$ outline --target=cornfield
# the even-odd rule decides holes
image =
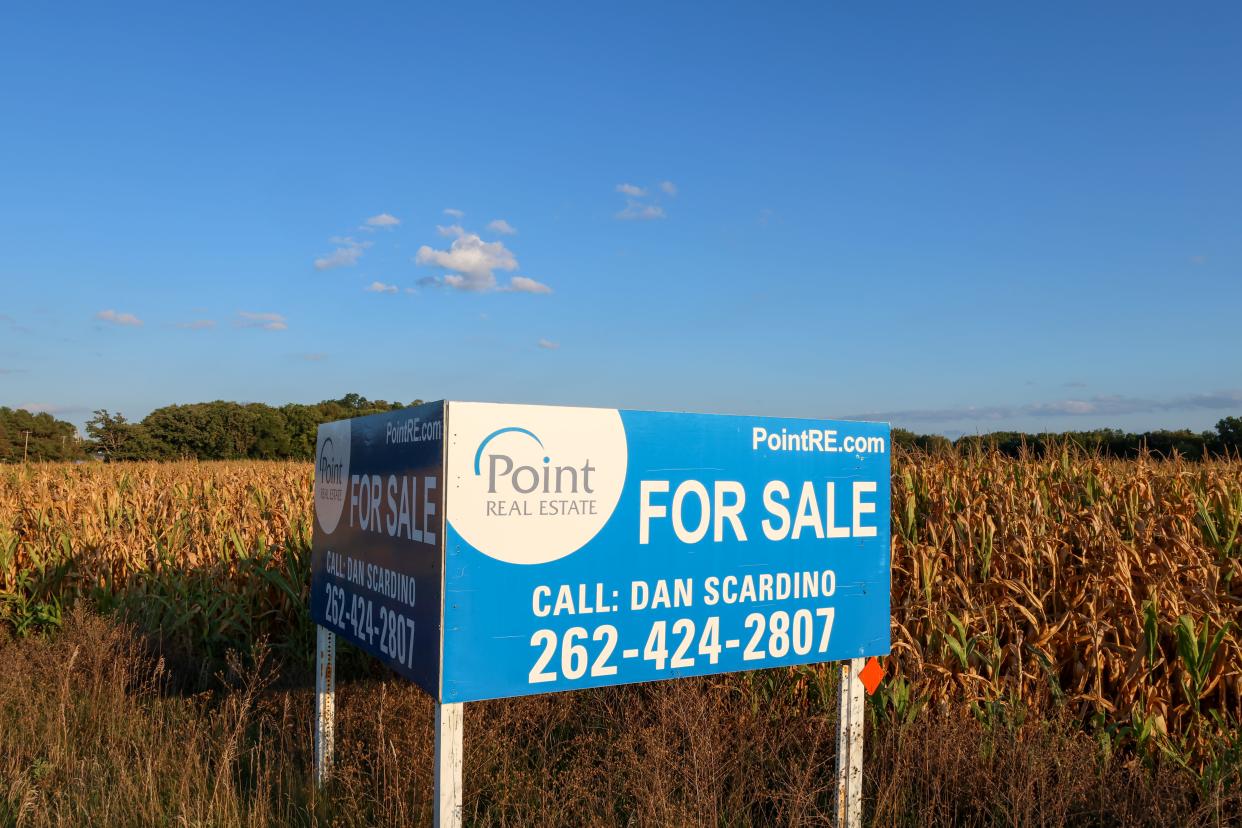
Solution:
[[[885,662],[887,678],[872,702],[875,715],[901,721],[967,706],[980,720],[1003,721],[1048,704],[1060,706],[1109,746],[1159,753],[1200,770],[1237,745],[1242,704],[1242,461],[1110,460],[1068,450],[1014,460],[995,453],[897,456],[893,474],[893,654]],[[190,654],[218,656],[265,637],[290,660],[309,658],[312,632],[306,609],[312,507],[312,468],[307,464],[253,462],[101,464],[46,464],[0,470],[0,621],[18,634],[59,625],[68,606],[82,600],[127,617]],[[804,692],[824,670],[788,670],[790,692]]]

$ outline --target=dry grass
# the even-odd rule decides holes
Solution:
[[[1242,462],[1111,461],[1075,453],[1017,460],[986,454],[896,457],[893,482],[894,652],[886,661],[889,680],[872,701],[866,808],[879,825],[1237,823],[1242,782],[1242,638]],[[21,634],[62,628],[57,636],[19,638],[0,645],[0,824],[418,824],[429,819],[430,705],[412,686],[378,677],[357,658],[341,693],[339,769],[331,804],[307,789],[310,695],[303,687],[311,644],[305,597],[312,499],[310,466],[273,462],[30,466],[0,470],[0,626]],[[831,805],[833,712],[831,672],[813,667],[469,705],[467,715],[468,813],[476,824],[825,824]],[[77,601],[132,620],[135,629],[66,612]],[[270,640],[269,668],[255,668],[255,640]],[[228,650],[241,651],[247,666],[222,670]],[[161,664],[135,630],[158,638]]]
[[[0,641],[0,826],[135,826],[420,825],[431,821],[431,700],[407,682],[369,680],[347,683],[339,690],[337,770],[329,789],[314,791],[309,760],[313,703],[309,688],[276,688],[264,663],[222,673],[217,690],[186,695],[169,692],[169,675],[134,629],[78,610],[57,636]],[[830,706],[807,706],[784,680],[762,686],[741,675],[480,703],[466,707],[466,824],[490,826],[722,826],[831,824],[835,724]],[[1237,788],[1204,793],[1193,776],[1170,765],[1103,764],[1095,742],[1072,722],[1055,716],[1012,728],[989,728],[961,710],[947,717],[927,716],[903,725],[880,719],[869,735],[866,790],[870,821],[880,825],[1235,825],[1242,810]]]

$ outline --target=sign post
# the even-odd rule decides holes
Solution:
[[[463,702],[781,666],[842,661],[840,783],[842,824],[855,824],[861,814],[862,700],[859,677],[863,657],[886,654],[890,645],[890,434],[888,424],[439,401],[408,409],[321,425],[317,442],[311,612],[323,635],[343,637],[419,685],[436,700],[436,824],[461,824]],[[319,693],[321,714],[331,712],[331,655],[321,636],[320,651],[329,667]],[[323,748],[317,739],[317,774],[325,774],[331,758],[331,722]]]
[[[837,828],[862,828],[862,776],[864,733],[864,685],[859,675],[864,667],[865,659],[855,658],[841,664],[840,673],[838,728],[837,791]]]
[[[335,701],[335,634],[321,626],[317,625],[316,668],[316,704],[313,763],[317,787],[323,787],[331,772],[333,753]]]
[[[463,703],[442,704],[437,702],[435,709],[435,792],[434,823],[437,828],[458,828],[462,825]]]

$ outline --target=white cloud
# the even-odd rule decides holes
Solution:
[[[515,276],[511,278],[509,286],[505,289],[512,292],[520,292],[536,294],[549,294],[553,292],[551,287],[545,284],[529,278],[521,276]]]
[[[662,207],[652,204],[644,204],[629,198],[626,208],[616,214],[616,218],[623,220],[654,220],[666,218],[666,214]]]
[[[426,245],[420,246],[413,260],[419,265],[440,267],[449,272],[441,276],[425,276],[418,280],[417,287],[445,287],[468,292],[504,292],[548,294],[553,292],[551,287],[534,279],[522,276],[513,276],[506,285],[498,281],[495,271],[515,271],[518,267],[516,256],[502,241],[487,242],[458,223],[447,225],[436,225],[436,231],[440,236],[454,239],[448,249],[439,249]],[[488,226],[489,230],[513,236],[518,231],[504,219],[495,219]]]
[[[443,278],[443,283],[456,289],[474,292],[485,292],[497,289],[495,270],[513,271],[517,269],[518,263],[512,252],[501,242],[485,242],[477,235],[462,231],[447,250],[438,250],[426,245],[420,246],[415,258],[416,264],[437,266],[452,272]],[[444,235],[443,228],[437,228]]]
[[[545,338],[540,338],[537,343],[538,347],[547,350],[556,350],[560,348],[560,344]]]
[[[452,217],[456,219],[460,219],[464,217],[465,213],[461,210],[452,208],[447,208],[443,210],[443,213]]]
[[[386,284],[380,281],[374,281],[364,289],[369,292],[384,293],[394,294],[400,290],[396,285]]]
[[[1007,420],[1020,417],[1100,416],[1106,417],[1188,410],[1229,410],[1242,406],[1242,390],[1225,390],[1216,392],[1187,395],[1160,400],[1116,395],[1099,395],[1084,399],[1065,399],[1016,405],[967,406],[938,409],[919,409],[871,413],[847,417],[847,419],[872,419],[902,422],[935,422],[969,420]]]
[[[679,191],[677,187],[672,181],[664,180],[655,185],[658,192],[652,192],[643,187],[628,183],[616,185],[616,191],[626,197],[626,207],[616,213],[615,217],[620,220],[646,221],[663,219],[667,217],[665,210],[660,204],[661,194],[670,199],[675,198]]]
[[[182,329],[191,330],[202,330],[214,328],[216,324],[215,320],[207,319],[198,319],[193,321],[178,323],[177,327]]]
[[[282,331],[287,329],[287,321],[283,315],[276,313],[238,311],[238,318],[234,323],[234,327],[241,328],[259,328],[270,331]]]
[[[120,313],[111,309],[98,312],[95,316],[96,319],[123,326],[140,326],[144,323],[133,314],[127,313]]]
[[[366,219],[365,224],[370,227],[390,228],[400,225],[400,220],[396,217],[387,213],[382,213]]]
[[[0,313],[0,324],[15,332],[28,333],[32,330],[28,327],[20,324],[10,315]]]
[[[25,410],[33,414],[45,413],[51,415],[59,415],[75,413],[83,410],[81,407],[73,405],[64,405],[49,403],[26,402],[16,406],[20,410]]]
[[[314,260],[314,267],[318,270],[326,270],[338,267],[355,265],[366,249],[373,245],[371,241],[358,242],[351,237],[331,237],[330,242],[339,246],[331,253]]]

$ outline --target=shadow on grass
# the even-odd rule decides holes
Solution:
[[[421,691],[401,680],[359,674],[338,687],[337,764],[330,788],[318,793],[310,783],[312,693],[292,668],[256,646],[246,659],[231,659],[196,691],[167,692],[179,680],[135,627],[79,610],[67,616],[56,635],[0,640],[0,825],[416,825],[431,822],[432,703]],[[833,813],[836,725],[830,683],[812,670],[774,671],[470,704],[466,709],[466,823],[503,826],[652,825],[828,825]],[[926,712],[908,724],[880,721],[868,729],[866,808],[869,822],[885,825],[1112,825],[1237,824],[1240,811],[1236,789],[1203,790],[1193,775],[1159,763],[1105,762],[1095,742],[1074,722],[1028,714],[1020,725],[987,727],[965,711]]]

